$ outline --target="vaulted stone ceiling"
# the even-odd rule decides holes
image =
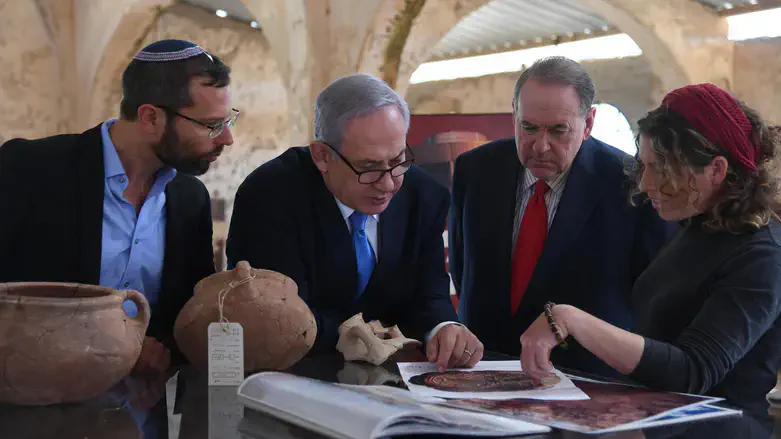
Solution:
[[[462,18],[430,51],[430,59],[438,59],[472,55],[505,50],[509,50],[615,33],[620,31],[590,7],[587,1],[577,0],[491,0]],[[212,11],[220,9],[226,11],[230,17],[249,23],[256,19],[242,0],[184,0],[189,3]],[[676,0],[671,3],[698,2],[713,11],[722,13],[749,8],[759,4],[761,0]]]

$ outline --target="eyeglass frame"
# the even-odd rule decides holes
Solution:
[[[408,143],[405,142],[405,152],[408,151],[411,157],[398,164],[386,169],[373,169],[365,171],[359,171],[332,145],[322,140],[317,140],[327,146],[338,155],[341,160],[345,163],[358,178],[359,183],[368,185],[377,183],[384,177],[386,173],[390,173],[391,177],[399,177],[404,175],[411,167],[415,162],[415,157]],[[361,175],[366,174],[372,172],[380,172],[380,176],[375,181],[369,182],[365,182],[361,181]],[[408,168],[401,174],[397,176],[393,175],[392,171],[403,165],[408,165]]]
[[[207,124],[182,114],[177,111],[165,106],[157,106],[168,112],[204,127],[210,129],[208,138],[213,139],[221,135],[224,131],[226,125],[231,126],[235,123],[241,111],[232,107],[231,110],[237,112],[226,120],[213,124]],[[221,130],[215,134],[215,133],[219,128]]]

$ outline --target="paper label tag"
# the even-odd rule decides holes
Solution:
[[[222,324],[218,323],[211,323],[208,328],[208,358],[209,386],[238,386],[244,379],[244,357],[243,329],[241,325],[237,323]]]

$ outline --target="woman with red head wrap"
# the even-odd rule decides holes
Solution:
[[[749,412],[767,414],[766,393],[774,387],[781,360],[781,225],[776,214],[781,187],[777,163],[777,136],[762,122],[758,114],[713,84],[697,84],[674,90],[665,97],[661,106],[639,121],[637,166],[632,170],[638,184],[635,194],[644,194],[664,219],[679,222],[681,228],[636,282],[632,293],[636,322],[635,333],[619,329],[572,306],[550,304],[536,322],[521,336],[523,369],[534,376],[543,377],[550,372],[549,352],[573,336],[581,345],[633,381],[664,390],[720,396]]]

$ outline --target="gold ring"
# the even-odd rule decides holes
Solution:
[[[464,349],[464,352],[471,357],[473,354],[473,353],[466,349]]]

